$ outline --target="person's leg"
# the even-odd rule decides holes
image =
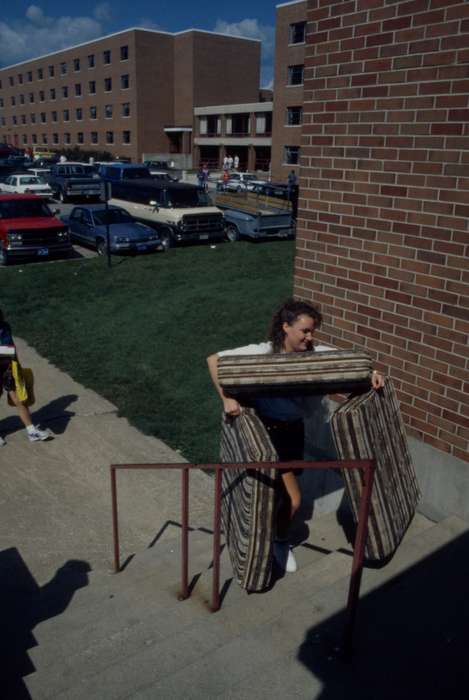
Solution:
[[[19,400],[15,391],[11,390],[8,393],[11,400],[17,409],[21,420],[26,428],[31,425],[32,425],[32,421],[30,413],[28,408]]]

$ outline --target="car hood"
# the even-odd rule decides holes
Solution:
[[[154,234],[155,232],[153,229],[137,222],[129,222],[125,223],[114,223],[109,225],[109,231],[112,236],[138,236]],[[107,230],[105,225],[99,225],[94,227],[96,232],[105,235]]]
[[[20,218],[4,219],[0,219],[0,226],[12,230],[20,229],[24,230],[41,229],[48,229],[56,227],[66,228],[66,224],[62,221],[55,217],[34,218],[18,217]]]

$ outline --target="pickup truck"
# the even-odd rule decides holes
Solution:
[[[69,162],[52,164],[48,180],[54,194],[54,198],[58,198],[61,202],[65,202],[73,198],[83,197],[85,198],[99,200],[101,196],[102,188],[102,182],[96,170],[93,166],[81,163]]]
[[[11,260],[25,257],[46,258],[57,255],[68,255],[72,250],[68,228],[55,214],[41,198],[32,194],[0,194],[0,265],[7,265]]]
[[[260,191],[256,192],[246,191],[236,193],[218,191],[214,194],[216,206],[224,211],[226,239],[233,242],[245,237],[252,240],[266,240],[274,238],[294,238],[296,231],[295,223],[292,213],[292,205],[290,201],[271,195],[274,193],[265,194]]]
[[[177,183],[151,178],[140,179],[115,181],[111,182],[111,193],[110,204],[124,208],[135,218],[156,228],[161,231],[160,237],[164,248],[169,248],[181,243],[191,243],[199,241],[219,241],[225,238],[223,213],[213,205],[203,188],[184,183]]]

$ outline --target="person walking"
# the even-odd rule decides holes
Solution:
[[[213,354],[207,358],[210,376],[223,405],[223,410],[227,419],[234,419],[241,414],[243,407],[237,400],[226,395],[218,380],[218,358],[227,355],[248,355],[333,350],[330,346],[313,345],[314,334],[322,322],[322,313],[314,306],[306,302],[289,299],[273,314],[267,341]],[[324,424],[328,419],[328,411],[324,411],[324,397],[319,395],[307,396],[288,396],[271,394],[257,397],[254,402],[254,406],[269,435],[280,461],[285,462],[304,459],[304,448],[305,430],[320,434],[324,432]],[[301,504],[301,493],[297,478],[301,470],[279,470],[276,483],[277,492],[276,503],[276,533],[273,552],[275,560],[280,567],[290,573],[297,571],[296,561],[288,541],[290,525]],[[378,389],[384,385],[384,376],[374,370],[371,381],[373,388]]]
[[[28,407],[20,401],[17,395],[17,389],[12,370],[12,359],[17,359],[16,348],[12,336],[10,325],[5,321],[2,310],[0,308],[0,397],[3,391],[7,393],[10,400],[17,410],[20,418],[26,430],[27,435],[30,442],[42,441],[50,439],[54,437],[49,430],[42,430],[36,425],[34,425]],[[6,348],[14,350],[14,358],[8,355],[2,354],[1,347],[4,353]],[[0,446],[4,446],[6,442],[4,438],[0,435]]]

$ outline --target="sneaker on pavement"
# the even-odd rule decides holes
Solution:
[[[6,443],[5,439],[1,436],[0,437],[0,447],[6,445]]]
[[[289,573],[293,573],[297,571],[297,563],[290,546],[287,541],[274,541],[273,550],[273,555],[276,562],[280,569]]]
[[[292,573],[296,572],[298,568],[297,564],[296,559],[291,548],[292,547],[289,547],[287,560],[285,569],[287,573]]]
[[[28,437],[30,442],[40,441],[44,441],[49,439],[53,439],[53,436],[49,430],[42,430],[36,426],[32,426],[32,428],[28,430]]]

